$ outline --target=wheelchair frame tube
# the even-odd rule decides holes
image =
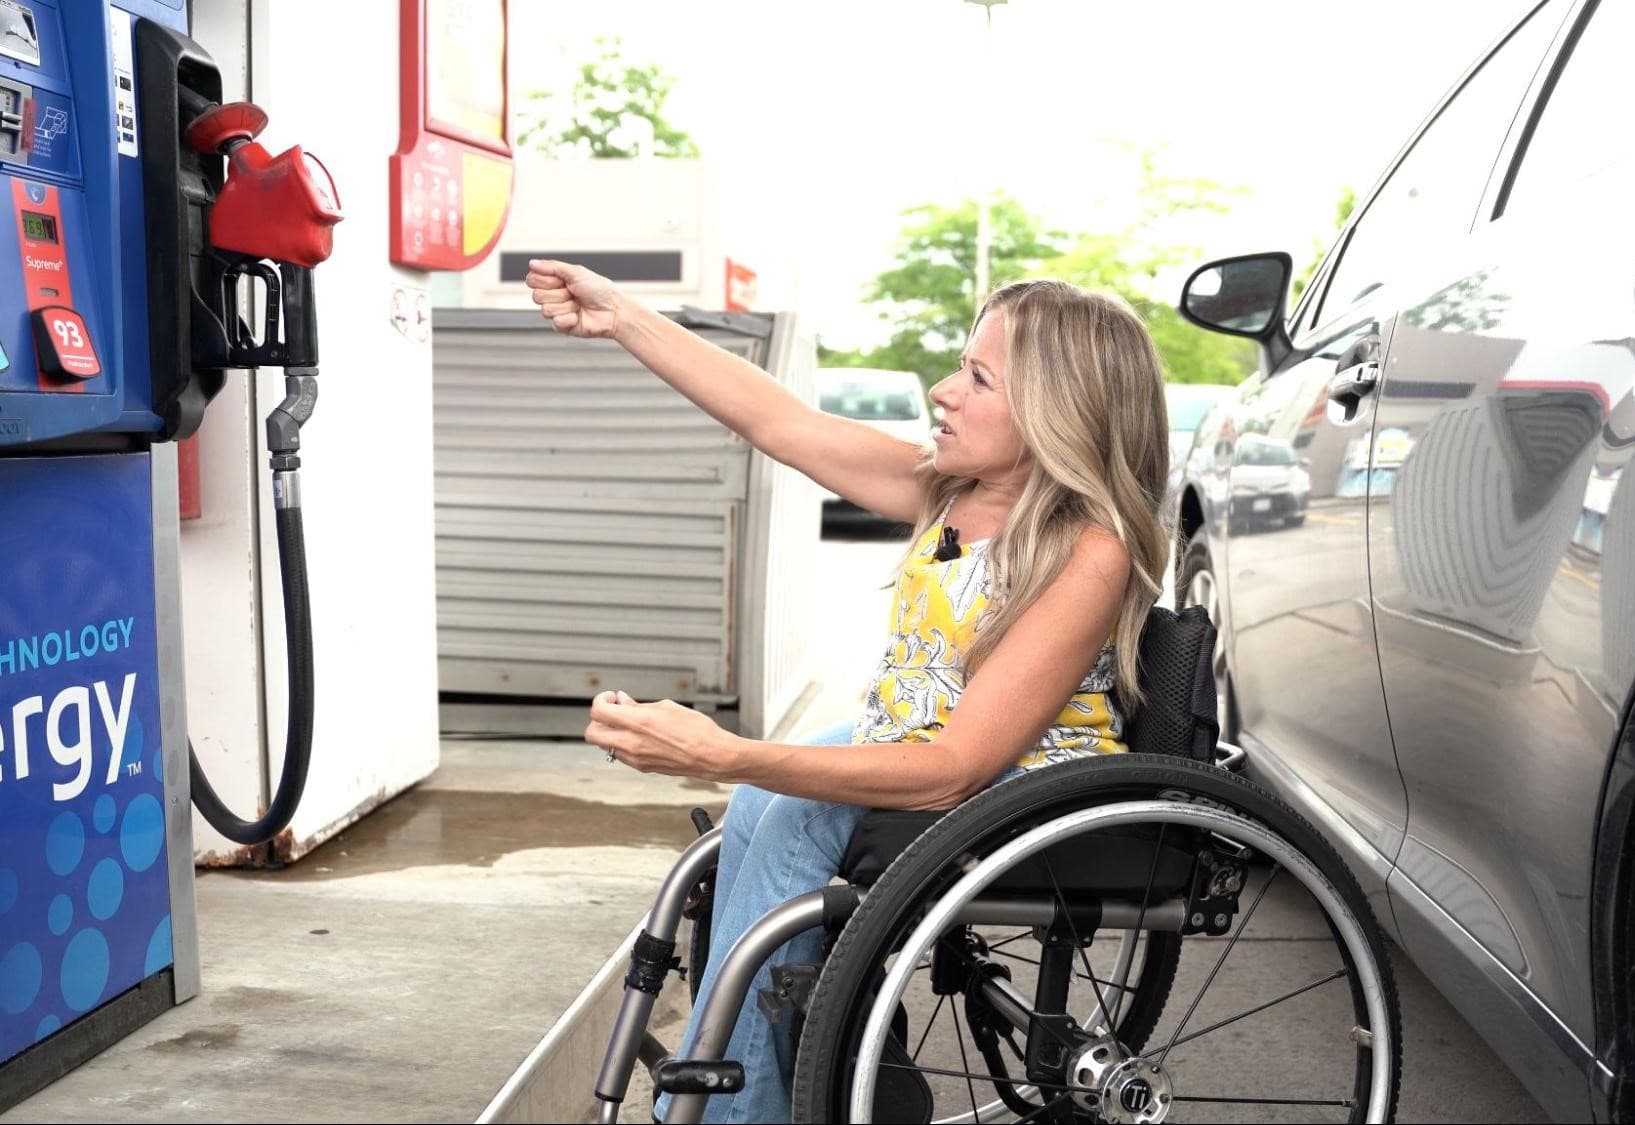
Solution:
[[[693,1048],[687,1058],[703,1061],[721,1061],[757,971],[776,950],[793,937],[824,922],[826,906],[824,890],[815,890],[795,897],[765,913],[735,942],[722,962],[709,994],[704,997]],[[697,1123],[703,1115],[707,1095],[673,1094],[665,1123]]]
[[[632,986],[629,976],[595,1089],[595,1097],[601,1102],[597,1121],[609,1125],[617,1121],[619,1107],[625,1097],[634,1064],[637,1059],[657,995]],[[686,848],[659,888],[642,930],[643,936],[673,944],[689,891],[716,863],[720,847],[719,827],[702,835]],[[640,973],[638,950],[632,949],[632,974]]]
[[[1186,903],[1179,898],[1151,905],[1143,911],[1140,904],[1115,900],[1092,901],[1075,907],[1072,912],[1072,922],[1089,930],[1108,929],[1131,930],[1139,925],[1142,930],[1181,931],[1186,919]],[[956,912],[953,920],[958,924],[987,925],[1050,925],[1063,919],[1057,903],[1053,898],[1014,899],[978,897]]]

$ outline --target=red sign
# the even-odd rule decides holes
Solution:
[[[758,301],[757,272],[742,264],[728,257],[726,261],[724,307],[726,311],[746,312],[752,311]]]
[[[481,262],[497,243],[508,213],[513,178],[507,91],[508,61],[507,0],[401,0],[400,143],[390,162],[391,221],[390,256],[394,263],[425,269],[462,270]]]
[[[59,197],[55,187],[13,177],[11,184],[21,257],[23,283],[34,331],[39,386],[42,390],[80,392],[85,389],[83,381],[102,373],[89,330],[80,314],[73,309],[72,287],[65,249]]]
[[[90,337],[90,332],[80,314],[71,308],[60,306],[48,306],[32,311],[40,372],[58,377],[84,380],[100,375],[102,370]]]

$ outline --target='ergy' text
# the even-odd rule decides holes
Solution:
[[[73,771],[71,780],[52,783],[52,800],[60,802],[74,799],[85,790],[93,772],[92,701],[111,750],[105,773],[105,784],[112,784],[118,778],[138,675],[134,672],[124,675],[116,704],[105,681],[63,688],[48,702],[42,694],[19,699],[10,708],[9,722],[0,722],[0,784],[11,778],[21,782],[29,777],[34,764],[30,759],[39,742],[34,733],[43,734],[46,748],[54,762]]]

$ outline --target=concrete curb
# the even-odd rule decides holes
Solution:
[[[524,1123],[593,1122],[601,1105],[594,1096],[594,1087],[625,990],[624,981],[633,944],[647,922],[645,918],[635,926],[509,1078],[478,1117],[475,1125],[520,1125]],[[648,1022],[649,1033],[686,1013],[686,988],[678,976],[659,994]],[[648,1096],[645,1071],[638,1061],[625,1102]],[[690,924],[684,920],[677,933],[677,949],[684,952],[690,939]]]
[[[595,975],[506,1082],[476,1120],[478,1125],[535,1122],[587,1122],[594,1119],[597,1105],[593,1089],[623,993],[623,979],[633,944],[644,922],[634,927]]]

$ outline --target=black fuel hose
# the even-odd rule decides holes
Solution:
[[[221,800],[211,786],[189,740],[192,800],[209,824],[224,837],[244,846],[267,842],[288,826],[300,801],[309,768],[313,729],[314,672],[309,592],[301,508],[297,505],[275,508],[276,526],[283,591],[289,685],[289,718],[282,774],[266,814],[254,822],[238,818]]]

